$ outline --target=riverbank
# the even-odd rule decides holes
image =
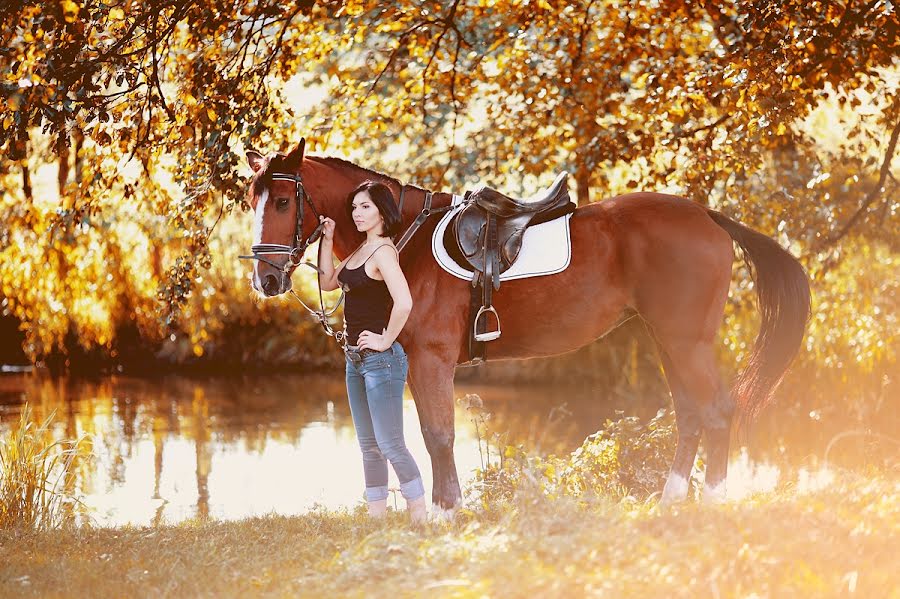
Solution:
[[[896,472],[864,475],[838,473],[828,484],[796,481],[776,491],[724,506],[706,506],[690,503],[668,509],[629,500],[552,498],[525,488],[510,501],[486,511],[461,510],[454,523],[434,523],[421,530],[410,529],[402,512],[379,524],[366,518],[361,505],[355,512],[314,512],[298,517],[268,516],[233,522],[195,522],[152,528],[73,529],[44,532],[0,531],[0,596],[219,596],[384,597],[407,596],[449,597],[708,596],[896,597],[900,583],[895,560],[900,548],[900,479]]]

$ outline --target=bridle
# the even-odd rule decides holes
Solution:
[[[271,181],[291,181],[295,183],[295,197],[297,206],[296,215],[296,227],[291,246],[279,244],[255,244],[251,246],[251,255],[238,257],[242,259],[254,259],[267,263],[282,272],[285,276],[294,268],[301,264],[302,258],[307,248],[318,240],[325,224],[321,222],[306,240],[302,238],[304,214],[304,202],[308,203],[317,221],[321,220],[313,202],[303,186],[302,178],[298,175],[283,173],[271,173]],[[264,257],[268,255],[284,255],[288,255],[288,259],[283,265],[279,265]],[[308,262],[306,264],[318,270],[316,266]]]
[[[251,255],[243,255],[238,258],[257,260],[270,265],[279,271],[284,278],[288,278],[292,270],[302,263],[316,270],[319,290],[320,310],[315,310],[307,305],[292,288],[291,293],[323,327],[327,334],[336,338],[339,343],[343,340],[343,333],[334,331],[327,320],[340,306],[345,298],[343,289],[340,298],[333,308],[326,311],[321,286],[321,270],[317,265],[310,262],[301,262],[306,249],[320,238],[325,225],[303,185],[302,177],[298,174],[278,173],[271,173],[271,181],[291,181],[295,183],[295,198],[297,207],[295,232],[290,246],[279,244],[255,244],[251,246]],[[308,203],[318,224],[314,230],[307,238],[303,240],[303,225],[305,213],[304,204]],[[271,255],[288,255],[287,259],[282,266],[265,257]]]

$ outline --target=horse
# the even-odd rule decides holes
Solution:
[[[674,405],[677,434],[676,452],[660,498],[665,504],[687,499],[691,471],[702,434],[708,455],[702,500],[716,502],[725,501],[727,466],[733,418],[749,424],[768,403],[799,348],[811,311],[808,278],[799,262],[771,238],[689,198],[653,192],[635,192],[578,207],[570,216],[571,262],[558,274],[505,281],[493,304],[503,317],[503,336],[489,343],[489,358],[500,360],[530,359],[570,352],[596,340],[635,314],[641,317],[656,344]],[[339,158],[305,155],[305,139],[287,154],[246,153],[253,173],[247,196],[254,215],[254,249],[276,248],[267,258],[257,257],[250,285],[266,298],[291,290],[291,274],[299,262],[297,247],[305,248],[318,231],[318,213],[335,220],[334,253],[341,261],[363,240],[344,209],[348,194],[364,180],[378,180],[389,186],[400,201],[403,228],[421,214],[428,191]],[[400,263],[409,283],[414,305],[399,339],[410,358],[408,380],[433,468],[433,505],[451,511],[462,499],[454,458],[454,374],[456,366],[467,361],[471,284],[446,273],[431,255],[431,240],[438,218],[428,218],[400,254]],[[723,321],[737,244],[757,290],[761,326],[748,362],[729,391],[721,378],[715,359],[716,334]],[[435,209],[451,205],[452,194],[434,192],[431,199]]]

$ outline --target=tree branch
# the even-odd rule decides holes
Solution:
[[[372,83],[363,98],[359,101],[358,106],[362,106],[373,92],[382,77],[390,67],[399,51],[402,48],[406,38],[418,29],[422,27],[436,24],[438,21],[430,20],[426,20],[412,26],[403,32],[398,39],[398,44],[392,51],[385,66],[381,70]]]
[[[890,166],[898,140],[900,136],[900,118],[898,118],[892,131],[886,152],[880,170],[879,180],[858,209],[840,231],[827,242],[831,245],[834,244],[846,235],[865,215],[872,204],[881,196],[885,183],[890,171]],[[900,96],[897,96],[892,107],[892,112],[896,115],[900,110]]]

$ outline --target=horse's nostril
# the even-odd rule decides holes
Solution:
[[[279,289],[278,279],[275,275],[267,274],[263,283],[263,289],[266,294],[270,295],[274,295],[278,293]]]

